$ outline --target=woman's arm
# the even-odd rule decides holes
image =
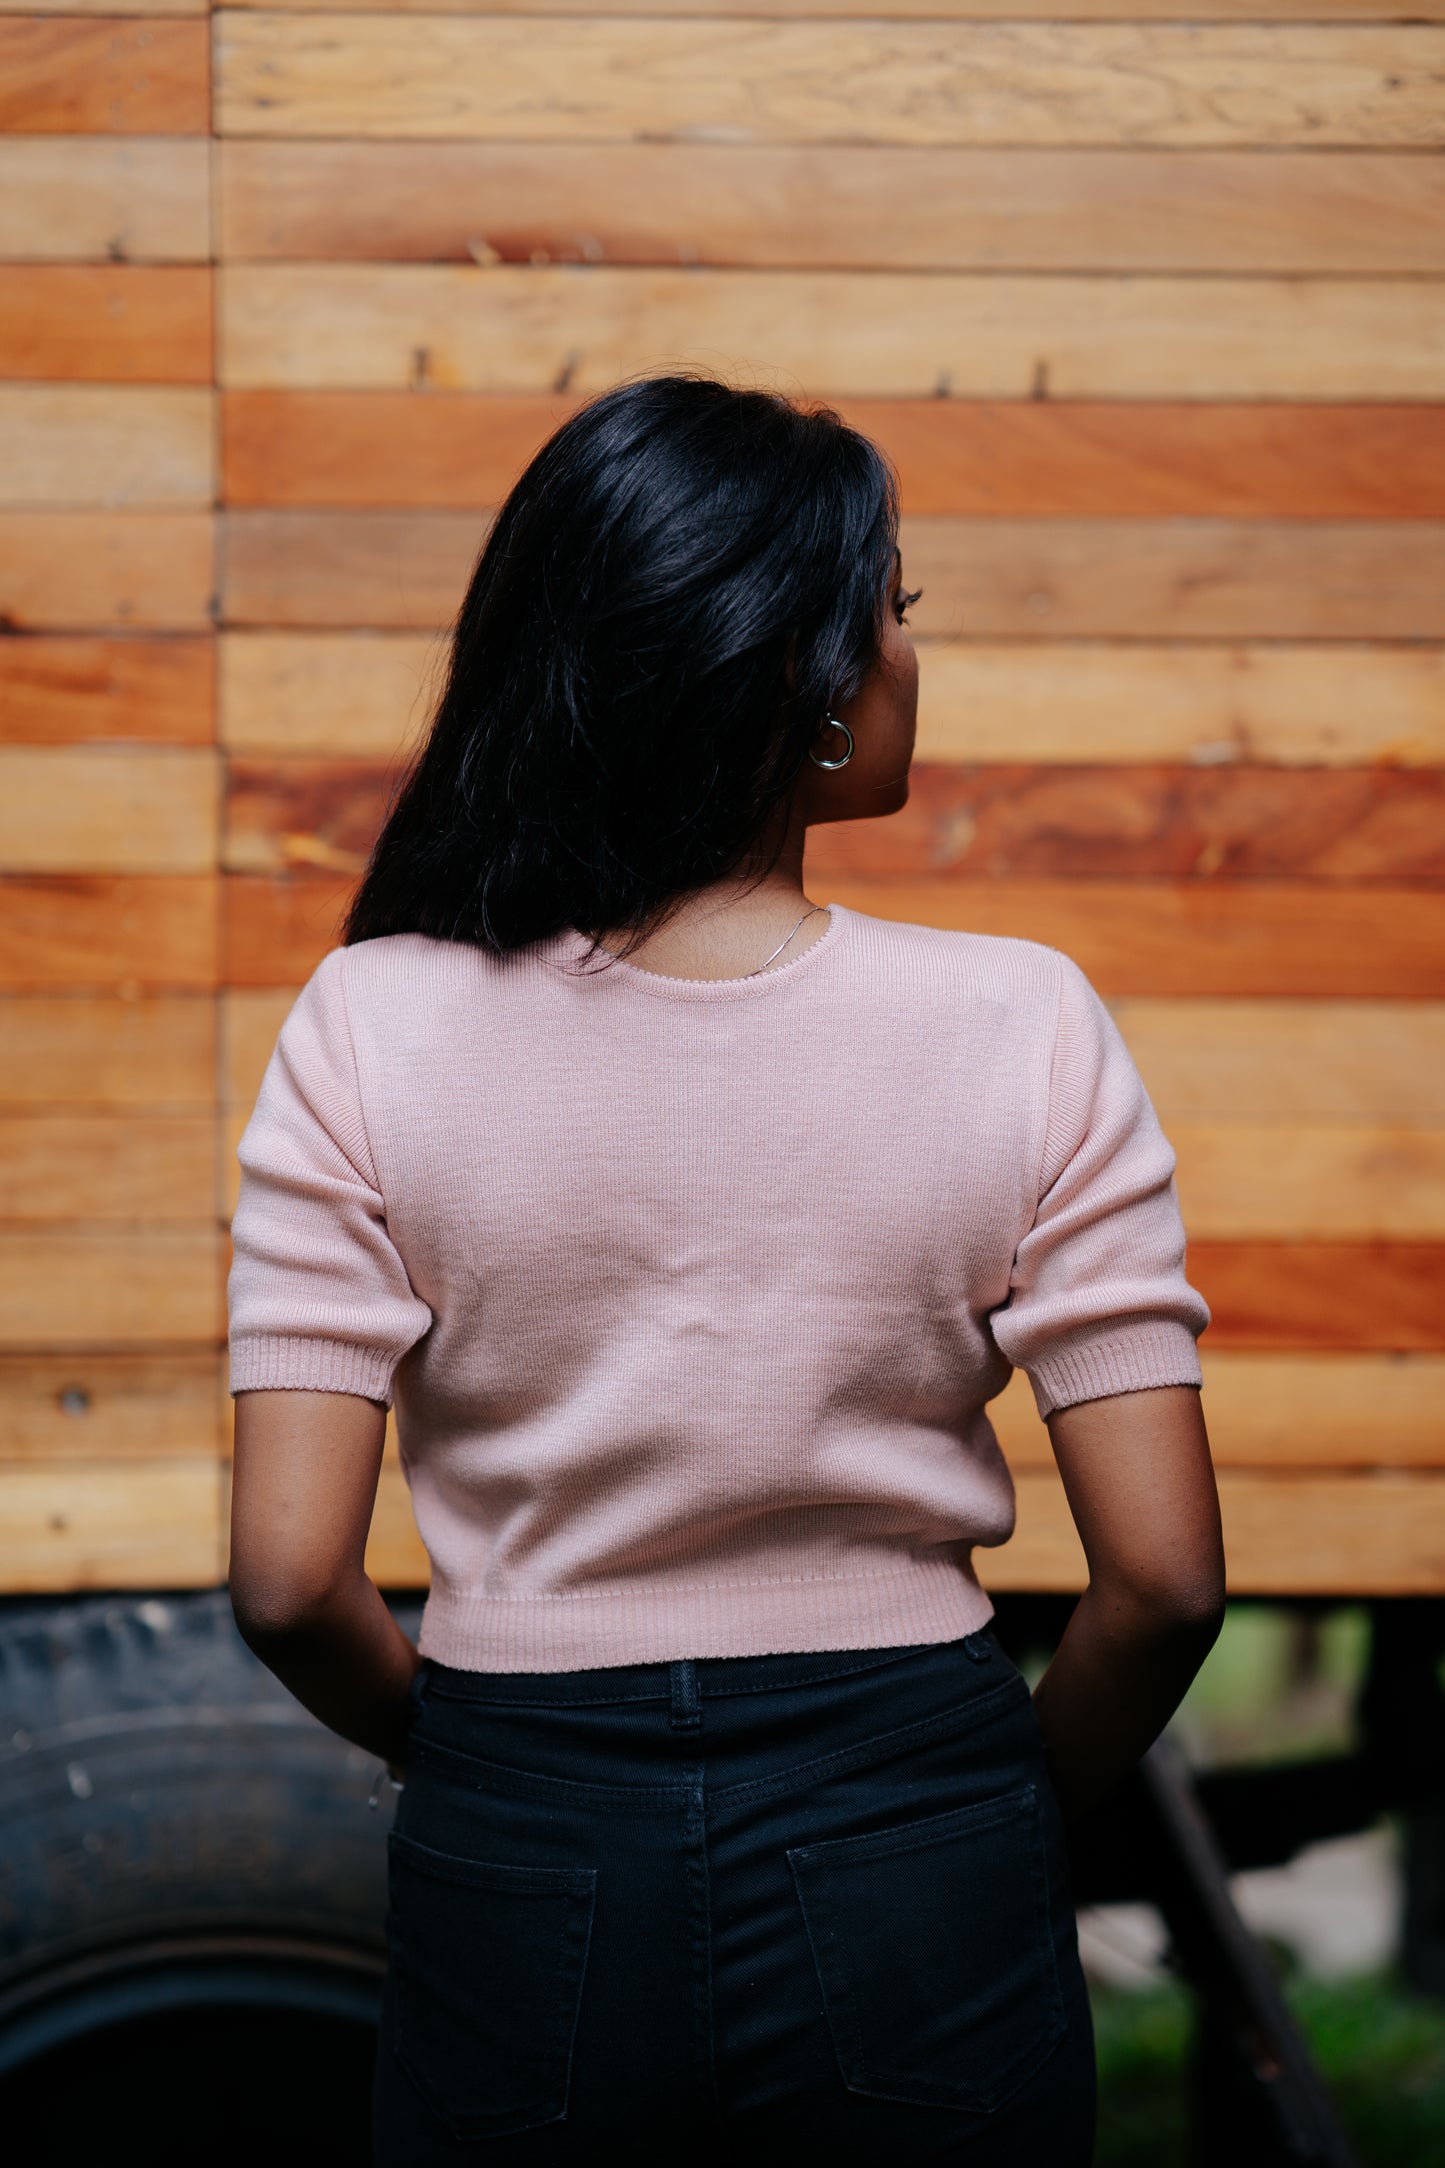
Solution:
[[[365,1572],[364,1557],[382,1457],[386,1410],[379,1403],[349,1394],[293,1390],[256,1390],[237,1394],[231,1533],[230,1593],[239,1629],[248,1645],[302,1703],[332,1729],[396,1766],[402,1757],[407,1693],[420,1659]]]
[[[1090,1580],[1034,1696],[1055,1788],[1070,1817],[1092,1806],[1124,1776],[1162,1731],[1217,1636],[1224,1612],[1225,1576],[1218,1499],[1198,1390],[1173,1386],[1129,1392],[1060,1409],[1047,1419],[1053,1447],[1087,1559]]]

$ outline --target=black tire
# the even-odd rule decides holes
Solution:
[[[115,2151],[131,2094],[136,2156],[154,2163],[256,2159],[351,2165],[366,2160],[366,2091],[382,1971],[389,1786],[370,1807],[380,1765],[320,1727],[264,1670],[239,1640],[225,1593],[0,1605],[0,2106],[8,2130],[28,2129],[26,2163],[88,2162]],[[397,1608],[414,1631],[415,1606]]]

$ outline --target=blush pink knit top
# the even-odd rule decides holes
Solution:
[[[1033,942],[886,923],[834,905],[826,932],[796,960],[751,979],[682,982],[622,962],[581,969],[586,943],[570,934],[503,961],[471,947],[405,934],[328,954],[286,1020],[243,1141],[230,1290],[232,1392],[298,1387],[395,1401],[400,1448],[433,1573],[420,1647],[442,1663],[484,1671],[558,1670],[656,1660],[922,1643],[965,1635],[991,1615],[970,1556],[1012,1532],[1013,1489],[985,1409],[1017,1364],[1030,1375],[1040,1412],[1133,1389],[1200,1382],[1196,1343],[1209,1311],[1185,1278],[1173,1155],[1114,1022],[1077,965]]]

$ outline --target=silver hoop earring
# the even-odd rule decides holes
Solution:
[[[835,730],[841,732],[846,743],[841,757],[834,759],[821,758],[811,748],[808,756],[816,767],[831,772],[843,768],[853,756],[855,745],[853,734],[847,725],[830,714],[825,717],[825,724]]]

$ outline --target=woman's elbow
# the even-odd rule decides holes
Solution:
[[[338,1594],[338,1576],[326,1569],[305,1562],[249,1559],[233,1556],[228,1580],[233,1614],[243,1642],[260,1656],[287,1642],[302,1637],[323,1624]]]
[[[1150,1637],[1187,1642],[1203,1656],[1217,1639],[1225,1617],[1226,1585],[1222,1554],[1166,1561],[1154,1561],[1105,1576],[1118,1607],[1126,1611]]]

